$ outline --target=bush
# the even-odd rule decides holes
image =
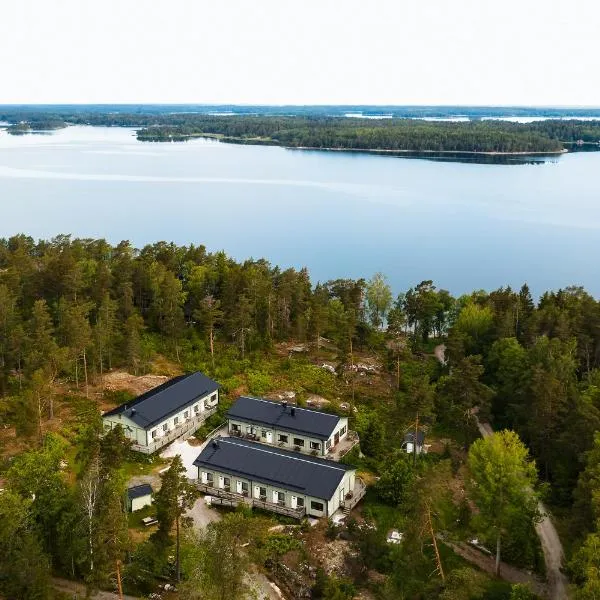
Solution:
[[[273,389],[273,381],[270,375],[261,371],[248,371],[247,375],[248,381],[248,386],[250,393],[261,396]]]
[[[288,552],[302,548],[302,543],[297,539],[289,535],[283,534],[273,534],[268,537],[264,546],[268,558],[277,558],[282,556]]]

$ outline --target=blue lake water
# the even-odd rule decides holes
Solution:
[[[396,293],[427,278],[456,294],[528,282],[535,294],[573,284],[581,285],[600,297],[600,152],[568,154],[541,164],[504,165],[445,162],[337,152],[310,152],[272,147],[230,145],[201,139],[183,143],[139,143],[131,129],[72,127],[47,135],[10,136],[0,131],[0,237],[24,232],[40,239],[67,232],[80,237],[104,237],[114,243],[126,238],[138,246],[160,240],[204,245],[211,251],[222,249],[237,259],[265,257],[275,265],[309,268],[313,282],[338,277],[369,277],[377,271],[385,272]]]

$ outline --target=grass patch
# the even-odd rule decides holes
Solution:
[[[156,510],[154,506],[150,505],[151,506],[146,506],[134,512],[128,512],[128,527],[134,529],[145,531],[150,530],[154,530],[154,527],[147,527],[142,523],[142,519],[150,516],[154,517],[156,514]]]
[[[161,468],[169,464],[168,460],[160,457],[158,454],[154,454],[146,455],[138,452],[130,451],[122,467],[122,472],[126,480],[136,476],[152,474]]]

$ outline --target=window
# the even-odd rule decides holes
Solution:
[[[179,417],[175,417],[173,421],[175,426],[176,425],[177,425],[179,421]]]
[[[186,418],[186,420],[189,416],[189,411],[185,411],[184,414],[184,418]]]
[[[197,403],[194,407],[194,412],[197,413],[198,413],[200,409],[199,410],[199,406]]]
[[[243,482],[242,481],[241,486],[243,492],[248,492],[249,490],[249,486],[248,482]]]
[[[303,447],[304,445],[304,440],[300,438],[294,438],[294,445],[296,446]]]
[[[316,442],[312,441],[310,443],[310,448],[313,450],[319,450],[321,449],[321,445],[320,442]]]
[[[261,429],[261,437],[265,438],[267,435],[267,431],[263,429],[262,431]]]
[[[158,431],[154,430],[151,432],[151,436],[153,439],[156,438],[157,432]]]
[[[211,402],[216,402],[217,400],[217,394],[213,394],[210,399]]]
[[[259,497],[264,500],[266,500],[267,490],[267,488],[265,487],[259,487]]]
[[[279,504],[285,504],[285,493],[281,492],[277,492],[277,500]]]
[[[213,480],[213,473],[211,472],[207,472],[207,480],[208,482],[212,482]]]
[[[344,435],[346,431],[346,426],[345,426],[340,429],[340,436]]]
[[[311,501],[311,510],[315,511],[322,512],[324,511],[324,507],[323,503],[319,502]]]
[[[296,504],[297,508],[303,508],[304,506],[304,498],[298,497],[296,501]]]
[[[224,477],[224,487],[227,489],[231,488],[230,487],[231,481],[229,477]]]
[[[328,450],[331,446],[331,440],[327,440],[326,443],[326,447]]]
[[[288,443],[288,437],[289,436],[280,434],[278,437],[278,441],[284,443]]]
[[[240,430],[240,426],[237,424],[232,424],[231,427],[232,431],[238,431]]]
[[[163,431],[166,431],[164,432],[168,431],[168,423],[164,423],[163,426]]]
[[[253,432],[253,427],[251,426],[246,426],[246,432],[249,433],[253,433],[254,431]]]

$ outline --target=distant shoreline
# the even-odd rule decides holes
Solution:
[[[249,138],[234,138],[225,136],[221,134],[199,134],[195,133],[177,135],[170,138],[157,136],[137,137],[138,141],[168,142],[179,141],[186,141],[190,139],[204,138],[226,143],[242,145],[255,145],[280,147],[289,150],[338,152],[344,152],[374,154],[395,155],[425,154],[430,155],[462,155],[485,156],[519,156],[523,157],[530,156],[558,156],[570,152],[565,148],[553,151],[519,151],[511,152],[459,150],[433,150],[399,149],[356,148],[296,146],[285,145],[271,139]]]
[[[290,150],[318,151],[347,152],[358,152],[376,154],[454,154],[475,155],[498,156],[537,156],[560,155],[570,152],[565,148],[555,151],[527,151],[507,152],[485,151],[447,150],[420,150],[398,149],[362,149],[358,148],[314,147],[288,146],[281,146]]]

